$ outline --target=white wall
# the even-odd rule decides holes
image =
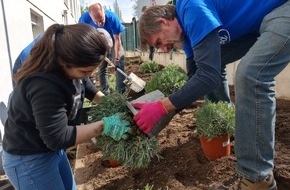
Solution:
[[[290,100],[290,64],[288,64],[286,68],[275,78],[276,82],[276,84],[274,88],[276,91],[276,98],[279,98],[286,99]],[[227,73],[230,86],[231,85],[235,84],[234,83],[235,72],[238,64],[239,64],[239,61],[237,61],[228,65],[227,66]]]
[[[34,39],[32,30],[31,19],[31,11],[35,12],[42,17],[43,21],[43,30],[46,30],[50,25],[55,23],[64,24],[63,13],[65,9],[67,12],[67,24],[74,24],[78,21],[80,14],[80,0],[70,0],[66,2],[71,3],[72,1],[73,5],[63,3],[65,0],[1,0],[0,9],[0,42],[1,46],[0,57],[0,101],[3,101],[7,106],[8,97],[13,88],[12,83],[11,70],[17,57],[24,47],[25,48]],[[74,6],[76,11],[69,9]],[[0,128],[4,127],[0,122]],[[6,18],[6,24],[5,24],[4,20]],[[5,29],[7,29],[7,34],[5,30]]]
[[[290,100],[290,64],[288,64],[288,66],[275,78],[276,82],[276,86],[274,88],[276,91],[276,98],[281,98]],[[154,58],[152,59],[158,63],[158,64],[165,65],[172,63],[177,64],[186,71],[185,54],[181,52],[174,52],[171,60],[170,57],[171,57],[169,53],[157,52],[158,53],[154,53]],[[233,85],[234,83],[235,72],[239,61],[235,62],[227,65],[227,72],[228,80],[230,85]],[[126,52],[126,56],[130,57],[131,56],[141,56],[141,60],[144,61],[149,59],[149,53],[147,52]]]
[[[152,0],[138,0],[137,3],[137,11],[136,13],[137,19],[141,17],[142,11],[143,6],[152,6]],[[168,0],[156,0],[156,4],[159,5],[163,5],[168,3],[170,1]]]

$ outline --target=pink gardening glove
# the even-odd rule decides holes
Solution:
[[[165,108],[161,102],[162,101],[156,101],[158,102],[142,103],[138,103],[132,104],[132,106],[140,110],[134,117],[134,119],[139,127],[143,132],[147,134],[151,132],[156,124],[158,123],[162,116],[168,113],[168,112]]]

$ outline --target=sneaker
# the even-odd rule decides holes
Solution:
[[[228,179],[220,183],[215,183],[210,185],[208,189],[209,190],[277,190],[277,187],[276,182],[273,176],[273,173],[270,173],[263,181],[255,183],[254,183],[242,177],[237,174],[234,175]]]

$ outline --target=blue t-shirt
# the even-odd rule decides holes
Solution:
[[[265,1],[257,0],[229,0],[225,1],[217,0],[177,0],[176,7],[176,12],[178,21],[182,28],[185,35],[184,50],[187,57],[193,56],[192,48],[196,46],[204,37],[216,28],[221,27],[219,31],[220,41],[221,45],[225,44],[250,32],[258,31],[261,23],[265,15],[267,15],[270,11],[287,1],[285,0],[263,0]]]
[[[115,35],[119,34],[125,30],[125,28],[121,23],[119,19],[116,14],[109,10],[105,9],[105,18],[106,18],[104,26],[101,27],[95,24],[93,20],[91,18],[88,11],[82,14],[80,18],[79,19],[79,23],[85,23],[90,24],[90,25],[95,27],[96,28],[102,28],[106,30],[111,36],[112,39],[114,44],[114,39],[113,35]]]
[[[40,35],[35,39],[27,46],[24,48],[18,56],[15,62],[12,71],[13,69],[13,76],[17,72],[20,67],[21,69],[21,67],[26,59],[29,55],[31,50],[35,44],[35,43],[39,41],[43,35],[42,33],[41,35]]]

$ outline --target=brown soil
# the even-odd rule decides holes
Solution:
[[[91,143],[87,143],[79,146],[78,154],[83,156],[78,158],[83,167],[75,169],[76,180],[78,185],[78,189],[121,190],[143,190],[148,183],[155,190],[163,190],[167,189],[178,190],[206,190],[209,184],[223,180],[234,174],[235,165],[236,161],[233,150],[231,155],[212,161],[208,160],[204,155],[201,149],[199,138],[195,131],[195,120],[193,115],[193,111],[199,108],[203,101],[201,100],[192,104],[190,108],[184,110],[177,114],[169,124],[158,136],[160,147],[160,152],[164,159],[158,161],[157,158],[153,159],[150,165],[145,169],[133,169],[121,166],[114,168],[109,168],[102,165],[102,152],[93,148]],[[279,190],[288,190],[290,187],[290,110],[290,100],[277,99],[277,108],[275,158],[275,170],[274,174]],[[127,73],[133,72],[144,80],[148,80],[151,74],[141,74],[138,70],[139,64],[131,64],[127,66]],[[231,91],[232,98],[234,101],[234,94],[232,86]]]

